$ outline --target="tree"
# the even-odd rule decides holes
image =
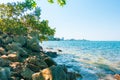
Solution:
[[[2,31],[11,35],[11,34],[14,35],[26,35],[31,33],[35,33],[39,35],[38,39],[39,37],[42,40],[44,40],[47,36],[54,35],[55,31],[55,29],[50,28],[50,26],[48,24],[48,20],[45,20],[41,21],[40,18],[41,13],[39,12],[41,12],[40,7],[38,7],[36,6],[36,2],[33,0],[25,0],[25,2],[20,2],[14,3],[16,2],[4,4],[0,4],[0,28]]]
[[[57,0],[57,2],[60,6],[64,6],[66,4],[66,0]],[[54,0],[48,0],[48,2],[53,3],[54,3]]]

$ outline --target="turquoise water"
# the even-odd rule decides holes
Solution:
[[[45,41],[47,42],[43,42],[42,45],[44,48],[45,49],[49,49],[57,51],[59,49],[63,50],[61,51],[63,52],[58,52],[59,56],[56,58],[53,59],[59,64],[65,64],[68,68],[71,71],[75,71],[79,73],[83,76],[83,79],[81,80],[114,80],[113,77],[114,74],[119,73],[120,75],[120,41]],[[82,79],[77,79],[80,80]]]

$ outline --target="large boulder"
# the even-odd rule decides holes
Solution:
[[[0,68],[0,80],[9,80],[10,76],[10,68],[6,67],[2,68],[1,66]]]
[[[33,38],[28,38],[27,41],[27,48],[31,49],[33,51],[39,52],[44,50],[42,48],[39,44],[39,40],[37,38],[31,37]]]
[[[21,35],[22,36],[17,36],[13,37],[14,42],[19,43],[23,46],[26,45],[27,39],[26,37]]]
[[[57,64],[54,60],[49,57],[47,57],[43,59],[46,63],[48,66],[49,67],[54,65],[58,65]]]
[[[15,72],[20,73],[23,67],[22,65],[24,65],[22,63],[18,62],[12,62],[8,65],[10,66],[12,71]]]
[[[8,60],[15,62],[20,60],[20,58],[19,54],[15,53],[17,54],[8,54]]]
[[[11,51],[16,52],[22,57],[26,57],[28,55],[26,51],[23,49],[21,44],[20,43],[16,43],[14,42],[12,43],[7,45],[6,48],[9,52],[7,53],[13,52]]]
[[[28,57],[25,61],[26,68],[27,67],[31,69],[31,70],[35,72],[40,72],[38,71],[46,68],[49,66],[43,61],[43,60],[35,56],[31,57]]]
[[[32,79],[35,80],[67,80],[67,76],[62,67],[60,66],[52,66],[52,67],[44,69],[41,71],[32,75]]]
[[[34,72],[28,68],[27,69],[26,67],[22,70],[21,75],[25,80],[31,80],[32,76],[32,75]]]
[[[4,59],[0,57],[0,66],[3,67],[8,67],[11,61]]]

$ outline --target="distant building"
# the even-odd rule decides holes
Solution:
[[[53,36],[48,36],[48,41],[60,41],[61,39],[60,38],[56,38]]]
[[[54,40],[54,36],[48,36],[48,40],[53,41]]]

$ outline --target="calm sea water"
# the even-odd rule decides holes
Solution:
[[[111,77],[115,74],[118,73],[120,74],[120,41],[46,41],[42,43],[42,45],[44,48],[44,49],[48,48],[46,49],[56,50],[56,51],[61,48],[62,52],[58,52],[59,56],[56,58],[53,59],[59,64],[65,64],[68,68],[71,71],[75,71],[79,73],[83,76],[83,79],[81,80],[115,80]],[[80,80],[82,79],[77,79]]]

